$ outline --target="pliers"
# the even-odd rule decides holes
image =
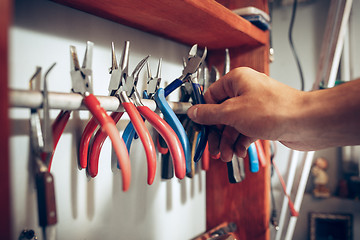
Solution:
[[[147,158],[148,170],[148,177],[147,182],[150,186],[154,181],[156,170],[156,149],[150,134],[140,114],[140,113],[151,123],[157,127],[161,124],[155,116],[156,114],[151,111],[148,107],[143,106],[137,95],[138,94],[136,90],[135,85],[138,79],[138,74],[147,61],[149,55],[139,63],[131,75],[128,75],[129,49],[129,41],[126,40],[121,61],[118,68],[115,53],[114,44],[112,44],[112,66],[110,70],[111,77],[109,87],[110,96],[111,95],[117,96],[125,110],[128,114],[133,125],[143,144]],[[94,151],[99,152],[102,146],[97,143],[104,141],[103,133],[98,132],[95,137],[91,150],[92,154]],[[93,156],[97,156],[99,154],[94,154],[90,159],[91,164],[89,169],[91,173],[95,170],[93,167],[93,163],[98,162],[98,158],[94,160]],[[122,112],[114,112],[112,115],[116,123],[120,119],[123,114]],[[125,143],[125,149],[128,154],[128,152]],[[122,168],[121,164],[119,168]]]
[[[209,126],[205,125],[203,125],[199,127],[201,128],[200,132],[195,131],[199,133],[195,133],[196,137],[195,139],[196,143],[196,150],[194,156],[194,161],[197,162],[199,161],[206,147],[208,138],[209,130]],[[205,101],[203,95],[203,87],[199,82],[200,70],[202,69],[198,69],[198,71],[192,74],[191,74],[189,78],[192,85],[193,91],[193,104],[205,104]]]
[[[70,46],[71,60],[71,76],[73,89],[71,90],[75,93],[80,93],[83,97],[83,101],[88,110],[92,113],[93,117],[90,121],[95,122],[95,129],[98,123],[104,132],[109,136],[118,159],[118,161],[122,171],[122,177],[123,191],[127,191],[130,185],[131,173],[130,159],[124,142],[120,136],[114,121],[101,106],[100,103],[92,93],[92,71],[91,67],[92,61],[92,55],[93,43],[88,41],[84,58],[81,68],[78,59],[76,49],[74,46]],[[80,152],[80,159],[84,159],[83,152]]]
[[[96,177],[98,173],[98,165],[99,157],[102,146],[104,142],[107,137],[101,130],[98,130],[95,135],[91,146],[89,146],[91,138],[96,129],[97,125],[95,119],[90,119],[83,133],[81,138],[80,149],[80,161],[82,169],[87,167],[87,172],[90,177]],[[109,89],[109,96],[116,96],[116,91],[121,83],[122,73],[126,77],[133,78],[137,78],[140,71],[146,62],[148,57],[139,62],[130,76],[129,77],[127,73],[128,67],[129,42],[125,42],[125,44],[122,55],[122,62],[118,67],[117,63],[114,46],[113,41],[111,45],[112,51],[112,65],[109,71],[111,75],[108,91]],[[116,124],[120,119],[125,112],[112,112],[110,116]],[[125,143],[125,149],[122,150],[128,152]],[[91,154],[88,158],[88,151]],[[119,67],[122,69],[120,71]]]
[[[169,147],[169,151],[174,162],[175,170],[175,176],[182,180],[185,176],[186,170],[186,165],[184,152],[181,144],[179,139],[174,131],[165,120],[160,117],[154,112],[151,111],[148,107],[144,106],[141,102],[140,96],[134,83],[134,89],[135,89],[133,97],[138,109],[143,117],[150,122],[159,133]],[[156,77],[152,77],[149,65],[148,63],[147,66],[148,77],[147,84],[147,90],[143,90],[143,99],[152,99],[154,95],[157,91],[159,87],[161,80],[161,58],[159,60]],[[133,124],[130,122],[127,126],[124,131],[123,138],[129,150],[131,145],[132,140],[135,136],[135,132]]]
[[[43,239],[50,239],[49,237],[55,235],[50,232],[55,230],[54,226],[57,222],[55,191],[54,180],[53,176],[49,171],[49,164],[54,151],[52,134],[50,122],[48,101],[47,82],[47,75],[54,66],[56,64],[53,64],[46,73],[44,78],[43,93],[43,116],[42,127],[40,121],[40,117],[37,109],[31,109],[30,124],[30,145],[32,154],[32,158],[34,162],[36,184],[38,205],[39,224],[43,229]],[[40,90],[41,72],[41,68],[37,68],[36,72],[30,81],[30,88],[33,90]],[[38,85],[38,89],[34,85]]]
[[[207,53],[206,47],[202,56],[202,57],[197,56],[197,46],[196,44],[190,49],[188,57],[186,61],[186,65],[183,70],[182,74],[179,78],[175,80],[164,89],[160,88],[154,95],[154,99],[158,107],[163,114],[165,119],[174,130],[179,138],[183,148],[185,154],[186,164],[186,171],[187,173],[191,172],[191,149],[190,144],[185,131],[181,123],[166,101],[166,97],[172,92],[183,84],[184,82],[189,81],[189,76],[197,71],[200,66],[204,60]],[[199,145],[197,150],[196,159],[197,161],[201,156],[202,151],[201,148],[202,146]],[[204,98],[200,97],[200,102]],[[193,86],[196,88],[196,85]]]

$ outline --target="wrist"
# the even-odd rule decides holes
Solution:
[[[283,135],[279,138],[279,141],[289,143],[284,145],[298,144],[302,146],[295,147],[300,150],[305,150],[310,148],[312,137],[318,133],[315,132],[320,131],[322,115],[321,111],[322,105],[319,101],[320,97],[318,92],[304,92],[298,91],[294,96],[289,105],[284,118],[284,122]]]

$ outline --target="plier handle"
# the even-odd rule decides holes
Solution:
[[[118,97],[122,105],[129,116],[131,121],[134,125],[135,129],[143,144],[147,158],[148,168],[148,177],[147,181],[149,185],[153,183],[156,171],[156,150],[150,134],[139,112],[140,112],[139,108],[135,106],[131,98],[135,90],[134,82],[137,82],[138,76],[140,71],[147,61],[149,56],[141,60],[131,75],[128,75],[129,49],[129,41],[126,41],[123,51],[122,60],[117,68],[114,45],[112,43],[112,66],[110,70],[111,77],[109,87],[110,95],[114,95]],[[92,177],[97,175],[98,157],[102,144],[100,145],[104,140],[104,137],[102,133],[97,133],[95,136],[94,142],[91,148],[92,155],[90,158],[90,162],[88,171]],[[118,121],[121,117],[123,113],[115,113],[111,115]],[[128,153],[125,142],[124,143],[127,154]],[[122,168],[121,164],[119,168]]]
[[[37,194],[38,206],[39,224],[44,230],[44,234],[43,238],[47,240],[47,234],[46,227],[52,227],[57,223],[56,203],[55,194],[55,188],[53,175],[49,172],[49,167],[54,150],[53,140],[50,122],[48,101],[47,80],[47,75],[54,66],[54,63],[45,74],[43,88],[43,121],[41,126],[38,109],[31,109],[30,122],[30,145],[35,168],[35,178]],[[37,68],[36,72],[30,81],[30,88],[33,90],[40,90],[41,72],[41,68]],[[36,83],[40,88],[35,87]]]
[[[191,153],[191,147],[184,128],[179,120],[166,101],[166,97],[172,92],[179,87],[186,81],[188,81],[189,76],[197,71],[200,66],[204,60],[207,53],[206,47],[202,56],[202,57],[197,56],[197,44],[194,44],[189,53],[189,54],[181,76],[168,85],[165,89],[160,88],[154,95],[154,99],[158,107],[163,114],[165,119],[173,129],[177,135],[182,145],[185,154],[186,164],[186,171],[187,173],[191,172],[191,160],[192,162]]]
[[[183,179],[185,175],[186,171],[185,157],[183,149],[179,139],[173,129],[169,125],[168,123],[147,107],[142,104],[140,97],[135,85],[134,86],[135,90],[133,96],[134,101],[137,108],[141,114],[145,119],[149,121],[163,138],[168,146],[172,158],[174,162],[175,170],[175,174],[179,179]],[[147,89],[143,93],[143,99],[150,99],[154,94],[157,90],[160,84],[161,78],[160,74],[161,72],[161,59],[159,59],[158,68],[157,72],[156,77],[152,77],[149,65],[147,65],[148,74]],[[132,123],[129,123],[126,128],[123,135],[124,140],[127,144],[129,150],[130,149],[131,143],[135,135],[135,132]]]
[[[199,140],[196,146],[196,151],[194,157],[194,161],[197,162],[200,160],[203,153],[205,149],[207,143],[209,131],[209,126],[205,125],[201,125],[201,130],[198,136]],[[206,103],[204,99],[202,88],[198,80],[198,76],[200,72],[199,70],[198,72],[191,75],[190,80],[192,84],[194,95],[193,104],[204,104]]]
[[[124,141],[120,137],[119,133],[113,120],[100,105],[100,103],[92,93],[92,71],[91,67],[92,61],[92,55],[93,43],[88,41],[82,66],[80,67],[77,55],[76,48],[73,46],[70,47],[71,59],[71,77],[73,84],[72,92],[81,94],[83,97],[83,102],[92,114],[95,122],[100,125],[102,130],[110,137],[122,171],[122,177],[123,191],[127,191],[130,185],[131,175],[131,169],[129,156]]]

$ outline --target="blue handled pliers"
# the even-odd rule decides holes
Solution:
[[[186,158],[187,173],[191,172],[191,147],[184,128],[179,120],[173,112],[170,107],[167,103],[165,98],[172,92],[179,87],[186,81],[191,81],[190,78],[191,75],[197,72],[205,58],[207,53],[206,47],[203,54],[201,57],[197,55],[197,44],[192,46],[189,52],[188,57],[184,63],[184,68],[181,76],[175,80],[164,89],[159,89],[156,93],[154,97],[158,107],[163,112],[165,120],[172,126],[174,130],[177,134],[183,146]],[[194,161],[198,161],[200,159],[203,152],[206,146],[207,138],[207,127],[203,126],[204,130],[204,134],[202,135],[202,139],[198,144],[194,158]],[[205,103],[201,91],[200,86],[196,81],[193,84],[194,91],[197,95],[197,100],[196,104]]]

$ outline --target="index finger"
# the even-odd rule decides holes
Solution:
[[[218,80],[211,84],[207,91],[205,92],[204,96],[206,103],[214,104],[221,103],[227,99],[230,98],[237,96],[242,84],[242,73],[247,70],[244,70],[247,68],[238,68],[231,71],[227,74],[223,76]]]

